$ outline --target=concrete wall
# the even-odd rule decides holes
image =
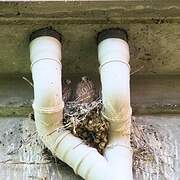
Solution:
[[[114,27],[120,27],[128,30],[131,56],[132,71],[143,65],[145,67],[138,73],[144,75],[155,74],[180,74],[180,30],[180,3],[174,0],[168,1],[135,1],[128,1],[102,2],[30,2],[26,3],[20,2],[9,2],[11,3],[0,2],[0,74],[17,74],[21,73],[26,74],[30,73],[28,38],[31,32],[39,28],[49,26],[53,27],[63,35],[63,71],[65,74],[78,73],[98,73],[97,53],[96,36],[98,32],[105,28]]]

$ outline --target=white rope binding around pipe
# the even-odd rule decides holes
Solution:
[[[62,126],[63,112],[64,104],[62,98],[61,69],[61,35],[56,31],[51,28],[43,28],[32,33],[30,40],[30,57],[32,65],[31,67],[34,85],[34,101],[33,105],[36,127],[39,135],[44,143],[53,154],[73,168],[74,172],[87,180],[132,180],[132,153],[130,145],[130,140],[131,108],[130,104],[129,71],[129,49],[126,40],[126,33],[120,29],[110,29],[102,31],[98,36],[98,56],[100,64],[100,71],[102,87],[103,110],[102,115],[107,118],[110,122],[109,142],[105,150],[104,156],[100,155],[95,148],[90,147],[84,144],[81,139],[74,136],[67,130],[62,130],[58,131]]]

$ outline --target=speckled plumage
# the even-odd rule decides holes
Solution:
[[[95,100],[96,96],[96,92],[95,88],[94,83],[85,76],[83,77],[82,77],[80,82],[78,83],[75,94],[75,101],[78,103],[90,103]]]

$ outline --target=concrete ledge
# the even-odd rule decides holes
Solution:
[[[0,118],[0,177],[3,179],[24,180],[31,179],[35,180],[40,179],[57,180],[61,179],[66,180],[82,180],[80,177],[76,176],[68,166],[60,161],[55,160],[47,151],[37,135],[34,121],[23,117],[19,118],[12,117],[10,118]],[[180,132],[180,115],[162,115],[154,116],[150,116],[137,116],[136,121],[139,129],[144,130],[138,135],[143,135],[143,139],[146,139],[151,148],[158,154],[159,161],[150,159],[144,159],[142,155],[139,160],[135,160],[139,167],[134,169],[134,180],[149,179],[178,179],[180,172],[180,162],[178,158],[180,154],[180,138],[179,140]],[[139,153],[144,153],[141,149]],[[138,137],[136,141],[139,141]],[[142,144],[145,143],[141,141]]]
[[[163,113],[167,114],[180,113],[180,101],[179,103],[180,95],[180,76],[137,76],[135,75],[131,77],[131,102],[133,110],[133,114],[158,114]],[[27,116],[32,110],[31,106],[33,99],[33,89],[27,82],[23,80],[21,76],[16,76],[18,77],[13,77],[9,78],[5,77],[0,80],[0,116]],[[80,74],[77,77],[77,73],[76,75],[69,75],[68,79],[71,79],[73,86],[74,91],[77,84],[80,79],[80,77],[84,75]],[[100,84],[98,76],[87,75],[95,82],[97,88],[100,89]]]
[[[136,1],[134,0],[120,0],[118,1],[98,1],[94,2],[78,1],[67,2],[69,1],[49,2],[37,2],[33,1],[29,2],[11,2],[7,3],[3,2],[0,3],[0,19],[1,23],[6,23],[10,22],[15,24],[20,23],[26,24],[30,21],[57,21],[61,24],[68,23],[81,23],[85,24],[90,23],[94,24],[101,23],[116,23],[129,22],[134,23],[138,22],[145,23],[155,23],[172,22],[179,21],[180,11],[180,3],[176,0],[172,0],[170,1],[166,0],[162,1],[162,0],[153,1],[153,2],[149,0],[145,1],[141,0]]]

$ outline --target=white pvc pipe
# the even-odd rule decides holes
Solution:
[[[102,180],[106,179],[105,175],[107,164],[106,160],[98,153],[96,149],[91,148],[86,145],[78,138],[73,136],[70,132],[65,130],[61,131],[55,131],[62,126],[63,110],[62,90],[61,83],[61,43],[56,39],[52,37],[46,36],[42,36],[33,40],[30,45],[30,56],[32,64],[32,71],[34,86],[34,101],[33,106],[35,115],[37,131],[43,141],[47,147],[51,150],[53,154],[73,168],[75,172],[84,178],[89,180],[93,179]],[[102,174],[97,171],[98,167],[103,168],[104,173]]]
[[[124,40],[116,38],[111,38],[103,40],[99,45],[98,48],[98,57],[100,64],[100,70],[102,89],[102,93],[103,105],[105,110],[104,115],[110,118],[111,124],[112,127],[113,125],[113,131],[117,130],[118,131],[122,130],[121,123],[122,120],[125,121],[130,118],[131,114],[130,99],[129,76],[129,49],[128,44]],[[120,121],[117,124],[116,121]]]
[[[102,89],[103,110],[102,115],[110,121],[109,143],[107,147],[105,152],[105,156],[107,160],[109,165],[114,169],[113,173],[117,176],[124,177],[121,179],[131,180],[133,179],[132,174],[132,153],[130,145],[130,134],[131,116],[130,95],[129,78],[130,80],[129,53],[129,47],[126,41],[118,38],[109,38],[104,40],[99,44],[98,49],[98,57],[100,64],[100,70]]]
[[[32,64],[32,72],[34,84],[34,101],[33,105],[36,121],[35,121],[38,133],[45,145],[50,149],[53,154],[73,168],[75,173],[88,180],[132,180],[131,154],[129,150],[129,134],[122,137],[117,128],[113,129],[115,127],[113,123],[119,123],[123,118],[130,116],[130,109],[125,111],[126,107],[130,108],[129,103],[129,85],[124,83],[128,83],[129,76],[127,68],[123,63],[118,63],[119,69],[116,70],[122,70],[123,76],[120,75],[118,81],[124,79],[122,85],[127,86],[122,90],[123,94],[120,93],[121,91],[117,94],[117,90],[115,94],[120,96],[118,100],[122,99],[125,94],[128,102],[124,98],[123,104],[126,105],[125,109],[121,102],[114,102],[115,99],[111,98],[111,90],[109,87],[107,91],[105,89],[110,78],[108,77],[110,72],[110,64],[103,67],[101,67],[101,71],[103,98],[103,104],[105,109],[104,113],[110,120],[113,119],[110,135],[110,142],[106,149],[104,157],[98,153],[96,149],[90,147],[84,144],[82,140],[72,135],[69,131],[65,130],[56,131],[62,126],[63,112],[64,104],[62,98],[61,75],[61,43],[56,38],[48,36],[41,36],[31,41],[30,46],[30,56]],[[107,109],[109,105],[105,103],[108,100],[113,101],[109,103],[114,106],[113,113]],[[99,44],[99,52],[101,52],[102,42]],[[123,113],[129,113],[128,115],[119,114],[119,110]],[[113,86],[113,91],[117,89]],[[128,94],[124,93],[127,89]],[[112,75],[115,69],[112,70]],[[127,128],[127,132],[129,132],[128,127]],[[101,57],[100,60],[104,61]],[[105,97],[107,93],[108,97]],[[118,86],[119,89],[121,86]]]

